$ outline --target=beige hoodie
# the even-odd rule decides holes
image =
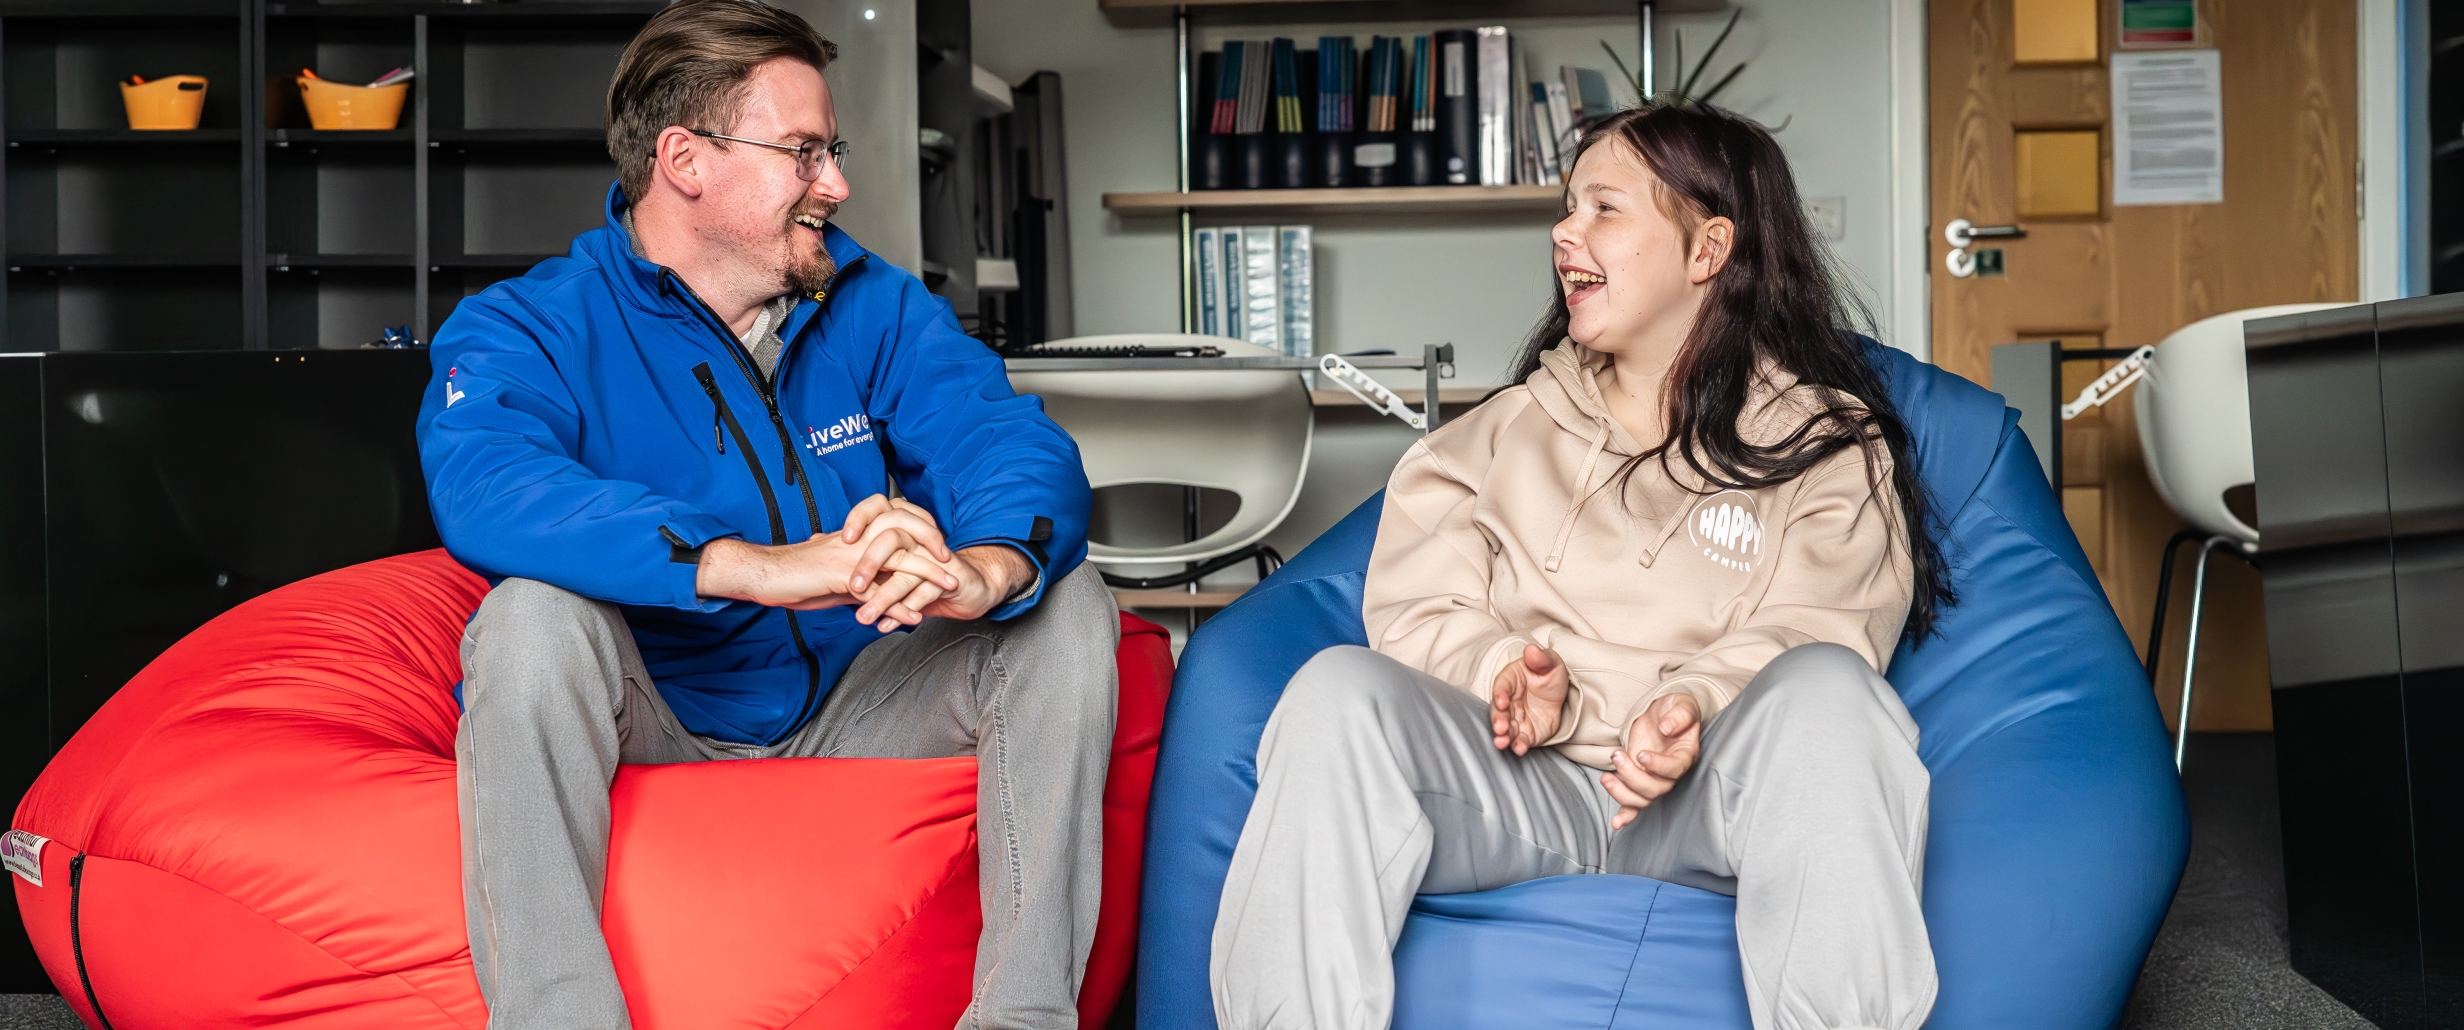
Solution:
[[[1848,646],[1881,671],[1900,635],[1911,597],[1910,565],[1889,480],[1889,455],[1877,444],[1870,478],[1865,450],[1846,448],[1787,484],[1754,491],[1704,489],[1680,460],[1642,462],[1621,499],[1611,487],[1614,471],[1642,448],[1608,412],[1594,377],[1607,358],[1567,341],[1542,356],[1542,369],[1412,447],[1392,474],[1365,586],[1364,617],[1372,648],[1486,699],[1499,672],[1531,643],[1558,651],[1570,665],[1572,692],[1552,745],[1577,762],[1605,770],[1630,725],[1654,699],[1680,691],[1696,697],[1706,720],[1735,698],[1766,663],[1795,645],[1826,641]],[[1804,421],[1819,395],[1772,371],[1751,397],[1739,431],[1750,441],[1767,446]]]

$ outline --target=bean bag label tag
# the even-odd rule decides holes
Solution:
[[[0,836],[0,866],[24,879],[34,887],[43,887],[43,878],[41,856],[44,848],[50,843],[48,839],[22,830],[12,829],[4,836]]]

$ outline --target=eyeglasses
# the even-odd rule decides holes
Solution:
[[[844,170],[843,160],[849,149],[849,143],[843,139],[825,143],[818,140],[808,140],[795,146],[721,134],[704,130],[690,130],[694,135],[712,139],[744,143],[792,153],[795,157],[797,175],[802,181],[811,182],[818,179],[825,157]]]

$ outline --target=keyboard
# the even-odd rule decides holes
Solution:
[[[1054,347],[1041,345],[1013,352],[1005,356],[1021,358],[1212,358],[1225,356],[1221,348],[1209,345],[1177,346],[1161,346],[1139,345]]]

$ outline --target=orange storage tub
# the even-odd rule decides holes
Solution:
[[[319,130],[390,130],[397,126],[410,83],[405,82],[379,87],[360,86],[302,77],[297,80],[312,126]]]
[[[208,81],[204,76],[178,75],[161,78],[135,85],[120,83],[130,128],[136,130],[193,130],[199,126]]]

